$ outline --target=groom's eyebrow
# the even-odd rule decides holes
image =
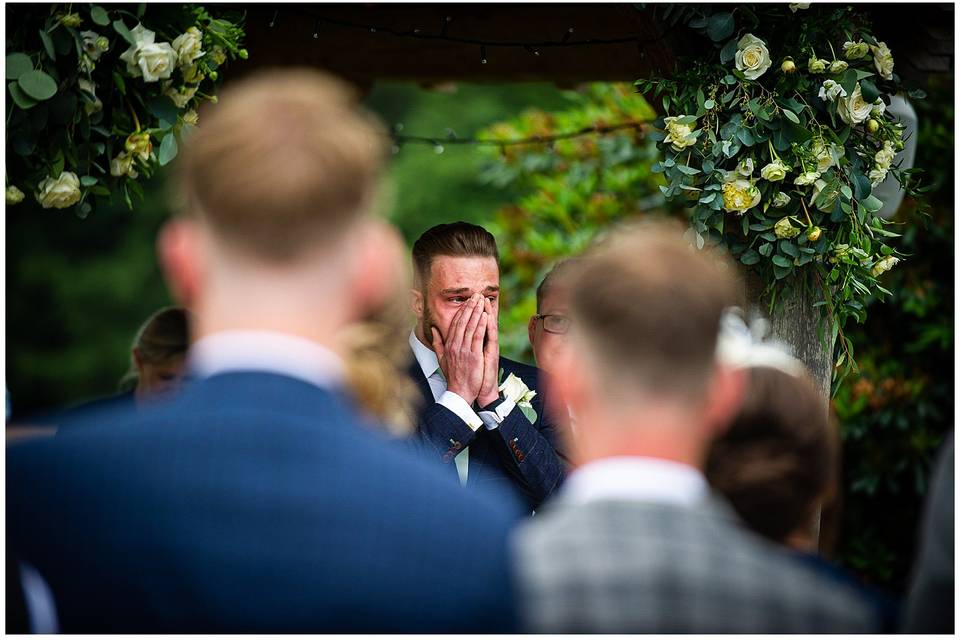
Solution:
[[[468,287],[462,287],[458,288],[449,288],[441,290],[441,295],[462,294],[468,293],[472,290]],[[500,291],[500,287],[489,285],[483,291],[492,293]]]

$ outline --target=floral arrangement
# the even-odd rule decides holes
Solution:
[[[654,170],[663,172],[666,184],[660,188],[669,200],[688,204],[690,221],[689,238],[700,248],[706,243],[723,243],[736,258],[759,274],[772,310],[786,288],[811,283],[822,292],[820,303],[836,337],[848,316],[864,321],[867,298],[891,293],[880,285],[879,279],[903,258],[890,241],[898,236],[877,213],[884,205],[871,191],[892,173],[910,195],[917,195],[916,169],[900,171],[895,156],[903,147],[903,127],[886,108],[900,86],[893,55],[887,45],[874,37],[864,15],[847,6],[786,5],[740,5],[732,11],[709,12],[689,4],[682,19],[713,42],[705,55],[678,66],[681,70],[667,78],[638,81],[639,90],[660,100],[667,115],[656,122],[655,138],[664,157]],[[839,365],[853,349],[844,338]]]
[[[145,16],[147,5],[141,4],[136,14],[121,5],[22,5],[10,8],[7,45],[6,70],[8,92],[6,202],[10,207],[32,196],[43,208],[72,209],[83,218],[94,210],[97,200],[121,194],[128,207],[132,207],[131,194],[143,196],[138,180],[171,161],[178,152],[178,138],[197,122],[196,107],[204,100],[214,101],[220,67],[229,60],[248,57],[241,45],[244,34],[238,17],[214,17],[205,8],[193,5],[150,5],[150,17]]]

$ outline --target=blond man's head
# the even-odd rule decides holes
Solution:
[[[319,71],[303,70],[275,70],[253,76],[223,90],[216,105],[208,105],[178,160],[178,181],[188,212],[205,223],[216,239],[259,259],[274,262],[291,262],[306,252],[333,243],[372,206],[385,161],[385,137],[381,123],[360,108],[349,85]]]

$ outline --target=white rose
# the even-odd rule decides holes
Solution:
[[[846,41],[843,45],[844,55],[850,60],[854,60],[863,58],[870,52],[869,45],[862,41],[853,42],[851,41]]]
[[[697,123],[685,124],[678,121],[686,116],[681,115],[673,117],[667,117],[664,119],[667,135],[663,142],[670,143],[675,151],[681,151],[685,148],[695,144],[700,132],[693,130]]]
[[[833,80],[824,80],[824,82],[820,89],[818,96],[821,100],[832,102],[838,97],[845,97],[848,95],[841,85]]]
[[[737,172],[741,175],[746,177],[750,177],[753,173],[754,169],[754,163],[752,158],[745,158],[738,164],[737,168]]]
[[[185,87],[183,91],[177,91],[172,85],[165,88],[164,94],[168,96],[178,108],[184,108],[187,104],[194,96],[198,90],[198,86],[188,87],[190,86]]]
[[[781,160],[776,160],[764,166],[761,170],[761,177],[766,180],[773,182],[783,180],[786,176],[788,168]]]
[[[846,98],[838,100],[838,113],[843,121],[848,124],[852,125],[861,123],[869,117],[874,105],[865,102],[862,96],[860,83],[858,82],[855,87],[852,94]]]
[[[737,69],[743,72],[746,78],[754,80],[761,76],[771,65],[771,57],[764,41],[750,34],[745,34],[738,42],[738,49],[735,55],[735,64]]]
[[[135,179],[138,175],[134,167],[134,155],[126,152],[122,152],[112,160],[110,166],[110,174],[115,177],[128,176]]]
[[[173,40],[172,45],[177,54],[178,64],[182,67],[186,67],[190,65],[197,59],[205,54],[201,49],[203,36],[198,27],[189,27],[186,32]]]
[[[84,31],[80,34],[82,38],[82,47],[85,54],[93,61],[97,61],[103,52],[103,51],[98,44],[98,42],[101,37],[98,33],[91,31]]]
[[[894,66],[894,62],[892,54],[887,45],[883,42],[878,42],[876,46],[871,47],[873,54],[875,67],[880,76],[887,80],[891,80]]]
[[[530,390],[526,384],[518,377],[511,373],[499,387],[499,391],[503,394],[505,398],[512,401],[519,406],[531,406],[531,400],[537,395],[536,391]]]
[[[878,97],[874,103],[871,111],[871,115],[875,118],[880,118],[885,114],[886,106],[882,99]]]
[[[817,139],[814,143],[811,152],[814,157],[817,161],[817,171],[821,174],[825,172],[831,167],[837,165],[843,152],[843,148],[832,144],[828,146],[823,143],[822,139]]]
[[[805,172],[797,177],[794,181],[794,184],[800,186],[804,186],[812,184],[821,177],[819,171],[808,171],[810,172]]]
[[[155,33],[139,24],[130,32],[136,42],[119,57],[127,64],[127,73],[133,77],[143,77],[145,82],[153,82],[170,77],[176,65],[177,55],[169,43],[154,43]]]
[[[19,203],[24,199],[25,195],[20,189],[13,185],[6,187],[5,198],[6,205],[15,205]]]
[[[791,200],[790,196],[786,193],[781,191],[777,193],[772,202],[773,206],[776,208],[783,208],[787,206]]]
[[[808,71],[811,73],[823,73],[826,69],[829,63],[825,60],[816,58],[817,57],[811,57],[808,61]]]
[[[74,172],[63,171],[58,178],[47,177],[39,185],[40,192],[37,196],[37,201],[45,208],[56,208],[61,209],[69,207],[78,202],[81,198],[80,183],[78,176]]]
[[[810,7],[811,3],[789,3],[789,8],[794,14],[798,10],[804,10]]]
[[[774,224],[774,232],[777,238],[784,239],[789,239],[798,236],[801,230],[793,226],[789,218],[790,217],[783,217]]]
[[[199,120],[196,110],[191,109],[182,115],[182,119],[184,123],[188,125],[193,126],[197,125]]]
[[[886,169],[891,165],[895,157],[895,150],[892,143],[888,141],[885,141],[882,148],[875,154],[875,162],[878,167]]]

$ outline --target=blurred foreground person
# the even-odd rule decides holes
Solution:
[[[953,634],[955,628],[954,525],[955,487],[954,468],[955,437],[952,432],[944,442],[935,465],[920,531],[918,553],[905,609],[903,632],[910,633],[938,633]]]
[[[382,306],[393,271],[385,225],[370,214],[383,168],[385,134],[378,122],[360,110],[342,82],[309,70],[273,70],[228,87],[205,115],[177,161],[186,214],[168,223],[159,240],[161,260],[174,295],[193,312],[190,382],[172,401],[156,407],[105,415],[100,424],[56,438],[10,447],[7,453],[7,555],[50,587],[48,599],[33,579],[22,582],[31,613],[53,610],[63,632],[450,632],[511,630],[514,616],[506,555],[506,534],[513,517],[508,498],[465,494],[450,479],[367,426],[347,397],[342,360],[335,355],[337,333]]]
[[[702,470],[710,442],[725,429],[741,401],[744,375],[718,362],[715,355],[722,310],[735,302],[736,290],[730,263],[692,249],[680,239],[680,228],[650,226],[624,231],[588,255],[572,283],[570,353],[557,368],[555,383],[577,417],[579,434],[572,457],[582,466],[572,473],[559,497],[521,527],[515,542],[524,619],[528,629],[535,632],[694,633],[854,632],[871,630],[872,612],[851,591],[831,583],[785,554],[781,548],[746,530],[723,499],[712,496]]]

